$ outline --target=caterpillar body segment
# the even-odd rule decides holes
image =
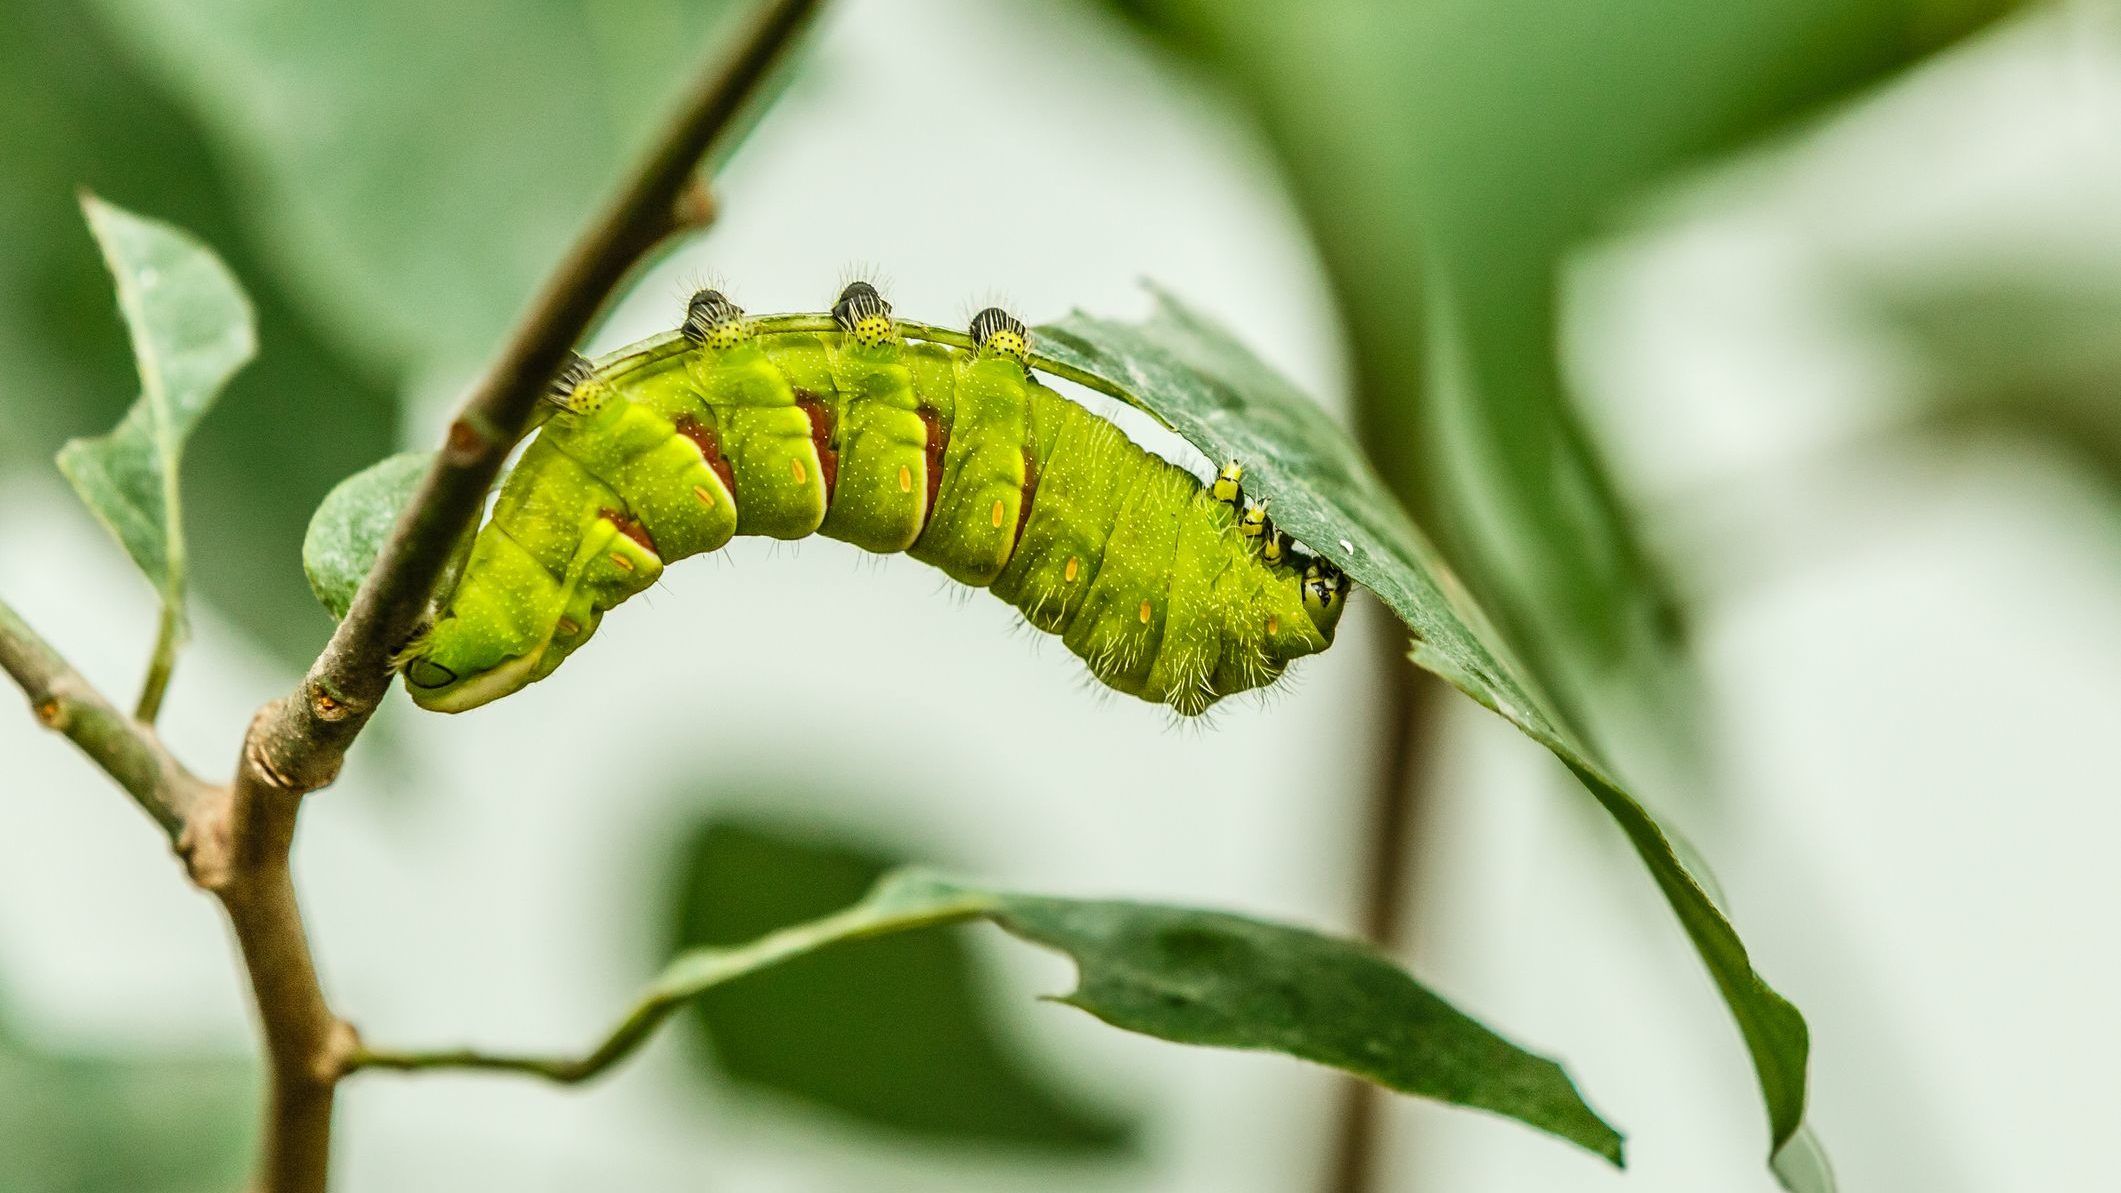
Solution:
[[[1235,462],[1211,486],[1135,445],[1116,426],[1041,384],[1027,366],[1031,335],[1021,322],[991,307],[974,318],[969,348],[913,339],[871,286],[854,283],[824,321],[775,318],[763,329],[716,291],[695,294],[678,335],[655,338],[589,368],[572,365],[554,385],[555,413],[521,454],[440,616],[399,658],[414,701],[428,709],[462,712],[547,676],[594,633],[604,613],[655,582],[670,562],[718,549],[739,533],[794,540],[817,532],[880,553],[902,551],[1013,604],[1035,628],[1058,635],[1104,684],[1193,716],[1226,695],[1272,683],[1292,660],[1329,645],[1348,586],[1332,565],[1300,554],[1239,494]]]

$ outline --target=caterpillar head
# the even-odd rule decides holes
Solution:
[[[751,339],[754,332],[744,312],[718,290],[704,289],[695,293],[688,303],[686,316],[680,330],[690,343],[719,352],[735,347]]]
[[[997,307],[989,307],[976,314],[970,323],[970,334],[979,357],[1004,357],[1025,364],[1029,353],[1031,338],[1029,329],[1023,322]]]
[[[846,286],[831,311],[835,322],[855,343],[865,348],[877,348],[900,338],[891,316],[891,306],[881,296],[873,285],[865,281],[855,281]]]
[[[1302,583],[1303,607],[1321,633],[1330,640],[1346,602],[1350,582],[1343,571],[1323,558],[1313,558],[1305,568]]]
[[[409,694],[417,705],[430,711],[461,712],[482,705],[519,689],[540,661],[540,651],[511,655],[507,646],[470,627],[463,619],[451,616],[417,638],[392,661],[403,674]]]

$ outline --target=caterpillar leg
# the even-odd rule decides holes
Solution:
[[[1302,587],[1304,609],[1319,630],[1329,639],[1345,605],[1350,583],[1345,573],[1324,558],[1313,558],[1304,571]]]

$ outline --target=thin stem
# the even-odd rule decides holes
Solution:
[[[666,1020],[692,998],[719,984],[781,963],[830,944],[964,921],[988,912],[992,904],[981,894],[952,892],[901,902],[883,887],[868,900],[817,920],[784,928],[737,947],[697,949],[678,955],[595,1046],[576,1057],[494,1054],[472,1049],[400,1051],[355,1047],[345,1060],[345,1070],[378,1069],[405,1071],[468,1069],[521,1073],[568,1085],[589,1080],[633,1054]]]
[[[97,766],[114,779],[174,842],[182,831],[187,814],[206,800],[212,789],[171,757],[149,727],[123,715],[52,648],[5,602],[0,600],[0,669],[5,669],[26,694],[38,722],[72,740]]]
[[[147,672],[133,718],[145,725],[153,725],[156,721],[172,675],[182,636],[181,611],[166,599],[161,608],[156,639]]]
[[[646,159],[558,264],[452,422],[442,449],[357,593],[349,612],[295,691],[261,708],[246,732],[234,779],[222,797],[191,810],[181,840],[195,882],[219,896],[233,925],[251,983],[268,1055],[269,1090],[255,1193],[322,1193],[328,1177],[333,1095],[357,1043],[353,1031],[331,1011],[318,981],[290,874],[289,858],[302,796],[333,781],[348,748],[388,690],[391,656],[414,632],[454,547],[470,528],[510,448],[525,431],[545,388],[585,329],[635,267],[667,237],[712,216],[694,177],[698,163],[730,127],[822,0],[770,0],[730,56],[708,71]]]
[[[1359,928],[1363,936],[1387,951],[1399,944],[1403,931],[1403,910],[1414,883],[1415,846],[1430,799],[1419,779],[1429,770],[1420,764],[1432,736],[1441,682],[1408,662],[1405,639],[1395,626],[1384,635],[1376,666],[1385,692],[1385,717],[1372,787],[1364,818],[1365,846],[1360,872]],[[1385,1103],[1379,1086],[1353,1079],[1343,1083],[1326,1185],[1327,1193],[1370,1193],[1381,1186],[1382,1117]]]
[[[652,153],[571,249],[540,290],[510,338],[463,403],[440,451],[331,639],[296,692],[268,708],[246,747],[258,773],[280,789],[299,792],[321,788],[335,777],[345,750],[388,690],[391,657],[416,631],[434,586],[460,536],[470,528],[509,451],[527,428],[543,392],[583,333],[627,274],[666,237],[711,216],[712,204],[700,202],[693,171],[735,121],[822,0],[770,0],[730,57],[704,77]]]

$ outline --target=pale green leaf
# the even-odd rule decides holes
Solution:
[[[59,467],[84,501],[154,584],[181,626],[186,572],[179,476],[185,442],[230,377],[254,356],[256,340],[250,304],[232,275],[210,249],[179,228],[134,214],[85,194],[81,204],[117,287],[119,308],[131,336],[142,393],[115,430],[99,438],[71,440],[58,454]]]
[[[432,453],[412,452],[393,455],[338,483],[313,513],[302,547],[303,567],[315,596],[337,620],[344,618],[361,583],[372,568],[383,545],[433,459]],[[447,583],[437,586],[447,592]]]

